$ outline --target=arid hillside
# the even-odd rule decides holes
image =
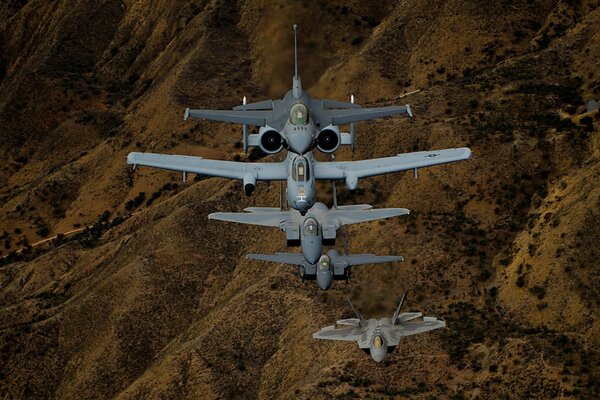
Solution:
[[[499,399],[600,398],[600,262],[600,115],[590,100],[600,101],[600,2],[556,0],[448,1],[416,0],[370,2],[254,0],[226,1],[74,1],[9,0],[0,3],[0,393],[1,399],[316,398],[398,398]],[[473,150],[473,160],[421,170],[417,180],[409,173],[363,179],[355,195],[338,186],[339,202],[410,208],[410,216],[343,228],[336,249],[360,253],[404,255],[405,263],[356,267],[348,284],[337,281],[327,293],[297,278],[296,269],[244,259],[246,253],[287,251],[283,234],[276,230],[207,220],[208,213],[279,204],[279,184],[260,184],[251,198],[244,196],[240,182],[195,175],[184,185],[176,173],[127,167],[125,157],[131,150],[193,155],[229,160],[278,160],[282,157],[242,152],[240,125],[182,120],[184,108],[230,108],[242,102],[281,97],[292,86],[294,22],[299,25],[300,74],[305,89],[314,97],[347,100],[352,93],[360,105],[375,106],[411,103],[416,118],[396,117],[358,124],[357,151],[339,150],[336,159],[366,159],[413,151],[468,146]],[[315,341],[312,332],[352,314],[344,298],[349,297],[367,317],[391,316],[403,290],[410,290],[407,309],[444,319],[448,328],[407,338],[379,365],[351,343]],[[331,187],[322,184],[319,199],[331,204]]]

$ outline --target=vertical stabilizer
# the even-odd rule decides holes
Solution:
[[[396,322],[400,313],[402,307],[406,299],[408,291],[405,291],[395,312],[392,318],[393,323],[395,324],[398,322]]]
[[[360,322],[360,326],[366,326],[366,321],[364,317],[357,311],[351,302],[349,298],[347,298],[349,304],[356,316],[359,320]]]
[[[298,68],[297,45],[297,25],[295,24],[293,25],[294,33],[294,65],[295,65],[293,81],[293,85],[292,89],[294,98],[300,98],[302,94],[301,80],[298,74]]]

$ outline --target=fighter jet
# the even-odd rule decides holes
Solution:
[[[268,100],[247,104],[244,96],[243,104],[230,110],[221,110],[185,109],[184,120],[189,118],[243,124],[243,147],[245,152],[250,147],[258,147],[267,154],[275,154],[285,148],[301,156],[315,147],[323,153],[334,153],[342,143],[355,148],[355,122],[402,114],[412,117],[413,113],[409,105],[374,108],[364,108],[354,103],[354,96],[349,102],[312,98],[302,89],[301,80],[298,74],[298,65],[296,31],[297,26],[294,24],[294,61],[295,67],[291,90],[280,100]],[[340,133],[341,124],[350,124],[350,133]],[[259,127],[258,133],[248,135],[248,125]]]
[[[184,183],[188,173],[236,179],[242,180],[245,193],[249,196],[255,189],[257,181],[287,180],[286,198],[289,206],[304,215],[316,203],[315,180],[345,180],[346,186],[350,191],[357,190],[359,178],[379,175],[408,170],[414,170],[416,175],[419,168],[469,159],[472,151],[468,148],[455,148],[432,151],[425,151],[401,154],[395,156],[368,160],[350,161],[334,161],[322,162],[315,160],[311,151],[302,156],[288,151],[286,159],[280,162],[264,163],[265,162],[251,163],[205,159],[201,157],[132,152],[127,155],[127,162],[135,167],[139,165],[182,172]]]
[[[372,209],[372,206],[366,204],[343,206],[334,205],[330,210],[325,204],[317,202],[304,217],[296,210],[283,210],[279,208],[261,207],[250,207],[245,209],[246,213],[226,213],[220,212],[209,214],[208,218],[217,220],[263,226],[278,227],[285,233],[288,246],[301,246],[302,254],[307,262],[311,264],[316,264],[321,254],[321,245],[334,245],[338,230],[341,226],[393,217],[409,214],[409,209],[402,208]]]
[[[331,286],[333,280],[349,280],[352,266],[393,262],[405,260],[400,256],[378,256],[371,254],[353,254],[343,255],[332,249],[320,257],[316,263],[309,263],[301,253],[276,253],[271,255],[263,254],[249,254],[245,257],[250,259],[287,264],[298,266],[299,275],[302,280],[316,280],[318,287],[322,290],[328,290]]]
[[[381,362],[387,353],[395,348],[403,337],[421,333],[436,329],[446,327],[445,322],[434,317],[423,317],[420,322],[412,321],[422,316],[420,312],[399,313],[408,295],[405,291],[392,318],[372,319],[367,320],[357,311],[349,300],[350,305],[357,318],[338,320],[337,325],[351,326],[346,328],[338,328],[334,325],[326,327],[313,334],[313,338],[318,339],[350,341],[356,341],[359,347],[370,354],[374,361]]]

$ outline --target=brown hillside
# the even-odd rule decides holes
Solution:
[[[600,398],[600,324],[598,316],[600,217],[600,113],[585,113],[585,101],[600,98],[600,9],[598,1],[357,1],[112,1],[92,2],[13,0],[0,3],[0,326],[0,397],[8,399],[277,398]],[[340,202],[410,208],[411,216],[344,228],[338,250],[404,255],[404,264],[355,267],[350,284],[336,282],[329,292],[322,292],[311,282],[301,283],[292,269],[244,259],[245,253],[282,251],[287,247],[280,231],[207,220],[208,213],[278,204],[279,185],[260,184],[256,194],[246,199],[238,182],[199,176],[183,186],[177,174],[147,169],[132,171],[124,160],[129,151],[149,151],[248,160],[240,149],[241,127],[227,124],[181,121],[184,107],[231,108],[245,95],[252,101],[281,97],[290,86],[293,68],[292,23],[299,24],[300,75],[311,96],[345,100],[353,93],[359,103],[372,106],[410,103],[418,116],[411,121],[400,117],[358,124],[358,151],[339,150],[339,159],[363,159],[419,150],[470,146],[475,157],[467,162],[423,170],[416,181],[410,173],[363,179],[355,196],[340,188]],[[391,314],[403,289],[411,291],[407,308],[445,319],[449,329],[407,338],[379,365],[352,344],[314,341],[311,333],[350,314],[344,297],[350,297],[365,315],[375,317]],[[27,244],[89,225],[90,229],[31,248]],[[331,189],[323,184],[319,199],[330,203]],[[397,96],[418,89],[422,91],[404,99]]]

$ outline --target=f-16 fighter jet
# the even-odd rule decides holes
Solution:
[[[413,335],[444,327],[446,326],[445,322],[434,317],[423,317],[421,321],[412,321],[422,316],[420,312],[399,313],[408,294],[405,292],[392,318],[372,319],[367,320],[360,314],[356,310],[349,300],[350,305],[357,318],[338,320],[336,324],[350,326],[345,328],[337,328],[333,326],[326,327],[313,334],[313,338],[318,339],[349,341],[356,341],[359,347],[370,354],[374,361],[381,362],[387,353],[395,348],[399,343],[402,337]]]
[[[296,210],[283,210],[279,208],[259,207],[246,208],[247,213],[225,213],[221,212],[209,214],[208,218],[225,221],[264,226],[278,227],[286,234],[287,244],[291,246],[301,245],[303,261],[314,266],[320,258],[322,245],[334,245],[338,230],[341,226],[409,214],[409,209],[402,208],[372,209],[372,206],[366,204],[343,206],[335,205],[330,209],[323,203],[317,202],[304,217]]]
[[[254,191],[257,181],[287,180],[286,198],[289,206],[299,211],[303,216],[316,202],[315,180],[345,180],[348,190],[357,190],[359,177],[360,178],[408,170],[415,170],[425,167],[469,159],[472,151],[468,148],[455,148],[432,151],[425,151],[401,154],[391,157],[354,161],[338,161],[322,162],[315,160],[311,151],[301,156],[288,151],[286,159],[280,162],[266,163],[251,163],[205,159],[201,157],[131,152],[127,157],[128,164],[152,167],[182,172],[185,182],[187,173],[191,173],[242,180],[245,192],[248,196]]]
[[[320,289],[325,290],[329,289],[333,280],[349,280],[352,266],[393,262],[405,260],[400,256],[378,256],[371,254],[353,254],[343,255],[332,249],[318,259],[318,263],[309,263],[301,253],[276,253],[271,255],[263,254],[250,254],[245,257],[251,259],[279,263],[297,265],[299,269],[299,275],[302,280],[316,280]]]
[[[294,41],[295,69],[291,90],[280,100],[268,100],[247,104],[244,96],[243,104],[230,110],[185,110],[184,120],[191,119],[210,120],[241,124],[243,125],[243,147],[245,152],[250,147],[260,147],[264,153],[275,154],[285,148],[301,156],[315,147],[325,153],[334,153],[342,143],[355,148],[355,122],[402,114],[413,116],[409,105],[374,108],[363,108],[355,103],[352,95],[350,103],[323,99],[313,99],[303,90],[298,70],[296,36],[296,25],[294,25]],[[350,124],[350,133],[340,133],[341,124]],[[260,127],[257,134],[248,134],[248,125]]]

